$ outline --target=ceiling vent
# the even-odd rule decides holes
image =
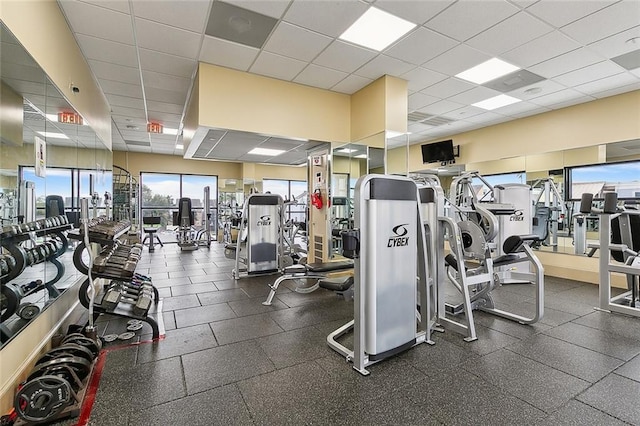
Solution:
[[[150,147],[150,142],[148,141],[141,141],[125,140],[125,142],[127,145],[140,146]]]
[[[428,118],[432,116],[430,115],[416,111],[408,114],[408,121],[417,122],[419,122]]]
[[[426,120],[422,121],[423,124],[426,124],[432,126],[438,126],[446,124],[448,124],[455,121],[455,120],[444,117],[438,117],[432,116],[432,117]]]
[[[264,44],[278,21],[274,18],[233,5],[216,0],[212,6],[208,23],[204,34],[211,36],[227,40],[244,45],[260,49]]]
[[[616,57],[610,59],[627,70],[633,70],[640,67],[640,49],[632,51],[622,55]]]
[[[543,80],[546,78],[526,70],[518,70],[496,79],[490,81],[482,85],[483,86],[505,93],[534,84]]]

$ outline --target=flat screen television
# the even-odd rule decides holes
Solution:
[[[423,163],[444,162],[453,161],[455,157],[454,158],[453,140],[446,140],[444,141],[427,144],[421,146],[422,151]]]

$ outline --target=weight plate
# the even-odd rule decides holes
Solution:
[[[13,285],[9,284],[3,284],[0,288],[0,322],[3,322],[10,317],[15,313],[18,307],[20,299],[20,296],[17,289]]]
[[[48,351],[39,358],[35,365],[40,365],[45,362],[58,358],[71,356],[83,358],[90,362],[92,362],[94,358],[93,353],[87,348],[83,346],[73,343],[67,343],[52,349]]]
[[[118,335],[116,334],[109,334],[102,337],[103,340],[108,343],[111,342],[115,341],[118,337]]]
[[[72,392],[70,384],[66,380],[59,377],[46,375],[33,380],[28,381],[18,392],[14,401],[14,407],[19,417],[30,422],[42,422],[52,419],[71,402],[71,396]]]
[[[90,372],[91,367],[91,363],[84,358],[71,356],[69,357],[63,357],[44,362],[38,365],[30,374],[29,379],[47,374],[51,371],[56,370],[61,367],[64,366],[72,368],[80,380],[84,380]]]
[[[100,343],[83,335],[78,333],[73,334],[69,335],[63,339],[63,344],[69,343],[73,343],[81,345],[87,347],[93,354],[96,358],[101,349],[101,343]]]
[[[119,335],[118,334],[118,339],[123,340],[128,340],[134,337],[136,333],[132,332],[126,332]]]
[[[143,321],[136,319],[132,319],[127,322],[128,325],[141,324]]]
[[[134,324],[128,325],[127,328],[128,331],[135,331],[139,330],[143,328],[143,324],[141,323],[136,323]]]
[[[40,311],[40,309],[37,305],[29,303],[25,303],[20,305],[19,306],[17,311],[19,318],[26,320],[30,320],[34,318]]]

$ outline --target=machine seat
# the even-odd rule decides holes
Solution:
[[[349,276],[347,277],[325,278],[318,281],[319,287],[336,292],[343,292],[347,290],[353,286],[354,280],[353,276]]]
[[[309,272],[316,273],[331,272],[346,269],[353,269],[354,265],[353,261],[349,260],[344,261],[330,262],[321,262],[308,264],[304,265]]]

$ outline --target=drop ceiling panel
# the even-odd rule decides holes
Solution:
[[[432,59],[457,45],[458,42],[448,37],[443,36],[433,31],[423,27],[419,27],[413,31],[389,48],[385,50],[385,54],[400,60],[416,65],[420,65]]]
[[[439,82],[444,80],[448,77],[443,74],[420,67],[418,67],[402,75],[401,78],[408,80],[408,90],[419,91]]]
[[[578,43],[559,32],[552,32],[523,44],[522,45],[500,55],[502,59],[515,65],[522,67],[528,67],[542,62],[576,49],[580,47]]]
[[[99,7],[78,1],[65,0],[60,2],[63,11],[67,19],[76,33],[85,34],[100,38],[130,45],[134,44],[133,28],[130,17],[127,13],[123,13]]]
[[[470,117],[484,113],[486,110],[472,106],[465,106],[465,107],[454,110],[442,115],[445,117],[456,120],[463,120]]]
[[[270,0],[266,1],[262,0],[227,0],[226,2],[237,6],[246,9],[268,16],[278,19],[281,18],[290,2],[289,0]]]
[[[596,94],[603,91],[625,86],[639,82],[640,80],[632,74],[626,72],[595,81],[576,86],[575,89],[580,92],[591,95],[592,94]]]
[[[640,2],[636,0],[623,0],[598,11],[588,16],[562,28],[562,32],[579,42],[587,44],[603,39],[613,34],[629,29],[638,25],[640,17]]]
[[[295,82],[324,89],[329,89],[345,78],[348,74],[343,72],[312,64],[309,64],[293,81]]]
[[[163,112],[149,110],[149,121],[158,121],[162,123],[168,122],[175,123],[179,123],[181,118],[181,114],[174,114]]]
[[[565,102],[570,101],[576,99],[581,99],[586,98],[584,94],[572,89],[566,89],[547,95],[538,97],[530,101],[531,103],[544,106],[551,107],[561,102]]]
[[[490,59],[492,56],[463,44],[458,45],[435,58],[423,64],[423,67],[431,70],[450,75],[455,75]]]
[[[3,31],[0,34],[0,41],[1,39],[0,47],[2,54],[1,60],[3,65],[10,63],[28,66],[36,68],[40,68],[22,46],[16,44],[5,40],[5,37],[13,37],[7,34]]]
[[[456,3],[448,8],[425,24],[425,26],[447,36],[451,37],[459,41],[464,41],[489,28],[519,11],[517,7],[503,0],[487,1],[464,0]]]
[[[565,89],[566,87],[552,80],[545,80],[533,84],[529,86],[524,87],[508,92],[508,95],[512,96],[519,99],[526,100],[534,99],[534,98],[547,95]],[[530,90],[535,88],[537,90]]]
[[[489,123],[503,118],[503,116],[493,112],[484,112],[484,113],[473,116],[468,117],[463,120],[467,121],[467,122],[480,124],[485,123]]]
[[[189,79],[176,77],[165,74],[149,71],[144,71],[142,72],[145,88],[153,87],[171,91],[177,91],[187,93],[191,83]]]
[[[520,114],[530,112],[536,110],[540,106],[529,102],[523,101],[524,102],[519,102],[509,105],[495,109],[494,112],[504,115],[510,116],[516,114]]]
[[[173,104],[148,100],[147,103],[149,114],[153,111],[154,112],[160,112],[173,114],[177,114],[181,115],[184,106],[179,104]]]
[[[197,59],[200,46],[201,34],[195,33],[144,19],[135,18],[136,30],[136,35],[138,46],[140,47],[190,59]]]
[[[456,0],[429,0],[428,4],[425,4],[424,7],[415,7],[415,0],[379,0],[375,2],[374,6],[411,22],[421,25],[423,24],[454,3]]]
[[[86,3],[121,12],[126,13],[130,12],[129,0],[82,0],[83,3]]]
[[[261,50],[255,48],[208,36],[205,36],[202,49],[200,53],[200,61],[231,68],[243,71],[247,71]]]
[[[521,69],[483,84],[483,86],[505,93],[513,91],[523,87],[526,87],[544,80],[544,77],[538,75],[526,70]]]
[[[129,108],[140,109],[144,110],[144,103],[142,99],[138,98],[123,96],[112,94],[105,94],[111,106],[121,106]]]
[[[455,102],[448,100],[441,100],[422,108],[418,111],[426,114],[437,115],[444,114],[451,111],[458,109],[464,106],[460,103]]]
[[[331,38],[282,21],[276,28],[264,47],[266,51],[301,60],[310,61],[314,58],[325,48],[332,42]]]
[[[459,104],[468,105],[488,99],[501,94],[502,93],[487,87],[477,86],[472,89],[447,98],[451,101],[459,103]]]
[[[639,49],[620,55],[611,59],[614,63],[627,70],[634,70],[640,68],[640,49]]]
[[[604,90],[605,91],[600,91],[596,92],[591,95],[595,98],[603,98],[620,94],[636,90],[640,90],[640,81],[624,86],[617,86],[613,88]]]
[[[42,93],[43,84],[46,80],[45,74],[39,69],[33,67],[15,64],[6,64],[2,63],[2,72],[3,80],[6,75],[6,79],[15,80],[19,82],[32,83],[38,84],[37,86],[31,85],[31,93]]]
[[[436,102],[440,100],[438,97],[430,96],[420,92],[416,92],[408,96],[408,110],[411,111],[416,110],[428,105]]]
[[[570,1],[541,1],[527,8],[527,12],[531,13],[541,19],[558,28],[582,18],[613,3],[618,0],[610,0],[606,1],[598,0],[591,0],[587,1],[579,0],[574,0]]]
[[[356,74],[351,74],[339,83],[332,87],[331,90],[342,93],[348,94],[352,94],[366,86],[372,82],[373,80],[355,75]]]
[[[408,131],[412,133],[416,133],[424,131],[432,128],[434,127],[423,123],[415,122],[417,123],[411,123],[408,127]]]
[[[114,105],[110,104],[111,108],[113,114],[119,115],[131,118],[137,118],[146,120],[146,117],[144,109],[138,109],[121,106]]]
[[[173,91],[165,90],[153,87],[149,87],[145,86],[145,94],[148,101],[154,101],[173,104],[179,104],[184,105],[186,98],[186,92],[184,91],[176,92],[178,91]]]
[[[147,125],[145,118],[133,118],[127,115],[112,114],[112,119],[114,123],[120,126],[125,127],[128,125],[137,126],[141,129]]]
[[[594,51],[600,54],[605,58],[612,58],[640,48],[640,25],[633,28],[614,35],[593,43],[588,46],[590,50]],[[634,41],[628,41],[636,38],[638,39]]]
[[[491,53],[497,56],[503,53],[519,46],[529,41],[552,31],[552,27],[524,12],[521,12],[501,22],[471,39],[467,41],[469,45],[480,50]]]
[[[295,24],[332,37],[338,37],[362,15],[366,11],[368,7],[365,3],[347,0],[340,0],[336,1],[293,1],[283,19],[288,22]]]
[[[353,72],[367,62],[375,57],[377,53],[373,51],[355,46],[341,41],[336,40],[323,51],[313,62],[318,65],[349,73]]]
[[[80,34],[76,34],[76,38],[83,53],[86,58],[131,67],[137,67],[137,58],[134,46],[110,41],[103,39]]]
[[[88,62],[93,72],[98,79],[106,79],[132,84],[140,84],[140,73],[137,67],[133,67],[123,66],[106,62],[94,60],[89,60]]]
[[[135,16],[190,31],[200,33],[204,30],[204,28],[209,9],[210,1],[200,0],[185,0],[173,2],[162,0],[133,0],[133,8]]]
[[[114,94],[123,96],[138,97],[142,98],[142,87],[138,84],[131,84],[114,81],[103,79],[100,80],[100,85],[102,89],[105,94]]]
[[[422,93],[439,98],[447,98],[472,89],[478,86],[464,81],[463,81],[454,77],[452,77],[437,83],[422,90]]]
[[[185,78],[191,78],[196,69],[197,63],[196,61],[185,58],[167,54],[142,48],[139,49],[141,66],[143,71],[146,70],[172,75]]]
[[[355,74],[375,80],[384,75],[399,76],[415,68],[415,65],[384,55],[379,55],[358,69]]]
[[[258,57],[252,66],[250,70],[253,73],[259,74],[287,81],[291,80],[305,67],[306,63],[301,61],[263,51]]]
[[[529,67],[529,71],[533,72],[547,78],[551,78],[599,62],[603,59],[601,57],[585,48],[580,48],[541,63],[531,67]]]
[[[566,86],[572,86],[579,85],[615,75],[624,72],[624,69],[611,61],[604,61],[558,76],[554,78],[555,81]]]
[[[274,137],[268,137],[270,138],[266,141],[270,144],[273,143],[282,145],[286,147],[287,150],[292,148],[299,147],[308,143],[307,141],[298,140]]]

